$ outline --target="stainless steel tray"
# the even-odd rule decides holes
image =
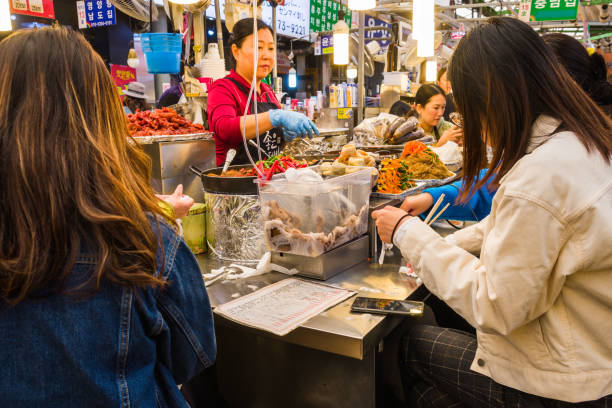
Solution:
[[[453,182],[459,178],[457,174],[453,173],[453,175],[447,178],[441,179],[411,180],[416,183],[416,186],[402,192],[398,194],[392,194],[373,192],[370,196],[374,198],[397,199],[402,199],[408,196],[420,193],[427,188],[439,186],[447,184]]]
[[[363,261],[367,260],[369,253],[369,235],[364,235],[322,254],[316,257],[311,257],[285,253],[272,252],[272,263],[290,268],[295,268],[299,271],[298,275],[322,280],[326,280]]]
[[[416,179],[411,180],[418,184],[419,183],[423,183],[428,187],[432,187],[444,185],[454,181],[459,178],[457,174],[453,172],[450,172],[454,175],[448,177],[444,179],[426,179],[422,180]]]
[[[204,132],[200,133],[190,134],[168,135],[163,135],[141,136],[133,136],[134,140],[141,144],[151,144],[161,142],[179,142],[197,140],[213,140],[213,132]]]
[[[411,195],[417,194],[421,192],[425,189],[430,186],[423,182],[416,182],[416,186],[407,190],[403,191],[404,192],[398,194],[394,194],[374,192],[371,193],[371,198],[397,199],[402,199]]]

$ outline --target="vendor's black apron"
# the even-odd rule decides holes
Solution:
[[[283,134],[281,128],[274,128],[258,136],[260,148],[264,151],[271,157],[279,154],[281,149],[282,139]],[[277,105],[271,101],[268,92],[264,93],[268,102],[257,102],[257,113],[263,113],[275,109],[279,109]],[[241,144],[238,150],[235,158],[232,163],[237,165],[250,163],[243,144]],[[229,78],[243,94],[247,99],[250,90],[243,84],[232,78]],[[257,161],[259,156],[257,147],[248,144],[250,154],[254,161]],[[252,99],[250,108],[250,112],[254,114],[253,103]],[[261,153],[262,159],[265,160],[268,156]],[[253,142],[257,143],[257,139],[251,139]]]

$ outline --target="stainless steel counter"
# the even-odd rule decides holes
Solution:
[[[204,202],[201,179],[189,171],[190,165],[197,165],[202,171],[216,166],[214,137],[210,131],[198,134],[188,135],[152,136],[134,138],[137,142],[141,144],[146,154],[152,158],[152,170],[151,183],[155,191],[160,194],[171,194],[178,184],[183,184],[185,194],[190,195],[197,202]]]
[[[285,336],[279,337],[259,330],[260,334],[298,345],[358,359],[362,359],[368,350],[375,346],[383,334],[393,329],[401,319],[367,314],[350,313],[350,309],[354,296],[315,317]],[[414,278],[402,278],[398,273],[398,261],[396,257],[394,264],[377,265],[363,262],[328,280],[324,283],[355,291],[361,296],[403,299],[410,297],[418,287]],[[288,277],[279,273],[274,272],[268,274],[236,281],[218,281],[207,288],[213,308]],[[203,271],[207,271],[222,266],[222,262],[212,259],[207,254],[196,257]]]
[[[338,128],[319,128],[319,136],[324,137],[336,136],[343,135],[348,135],[350,131],[351,130],[347,127],[342,127]]]
[[[389,369],[383,354],[391,356],[396,354],[393,338],[399,335],[388,336],[395,329],[406,330],[406,324],[419,322],[397,317],[350,313],[350,305],[355,297],[351,298],[314,317],[286,336],[280,336],[244,326],[215,315],[215,326],[218,348],[216,367],[219,391],[229,407],[252,408],[284,408],[288,407],[305,408],[376,408],[386,406],[386,389],[381,374]],[[363,296],[399,299],[411,298],[421,300],[429,293],[412,278],[402,278],[397,271],[401,262],[398,248],[393,250],[395,256],[385,258],[387,263],[381,266],[363,262],[324,282],[352,290]],[[218,281],[207,288],[211,302],[214,307],[288,277],[277,272],[264,275],[237,281]],[[196,257],[204,273],[220,267],[223,263],[204,255]],[[383,199],[372,203],[374,209],[391,203]],[[447,229],[440,231],[443,235],[451,231]]]

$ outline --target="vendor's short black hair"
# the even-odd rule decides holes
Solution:
[[[398,116],[402,117],[405,116],[412,111],[411,105],[401,100],[396,102],[390,107],[389,113]]]
[[[229,58],[230,66],[232,69],[236,67],[236,62],[232,52],[231,53],[231,48],[234,44],[241,49],[244,42],[250,35],[253,35],[253,18],[246,18],[241,20],[240,20],[234,25],[228,42],[229,46]],[[273,29],[260,19],[256,19],[257,31],[264,29],[269,30],[273,34]]]

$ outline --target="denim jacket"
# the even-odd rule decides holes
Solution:
[[[212,311],[197,262],[183,240],[169,225],[160,222],[165,263],[162,271],[161,252],[158,248],[158,274],[168,280],[168,286],[162,289],[135,290],[103,282],[100,290],[87,298],[64,294],[28,299],[13,307],[0,302],[0,406],[9,407],[189,407],[177,387],[214,362],[216,353]],[[92,257],[82,253],[73,269],[69,284],[75,282],[91,273],[97,262]]]

